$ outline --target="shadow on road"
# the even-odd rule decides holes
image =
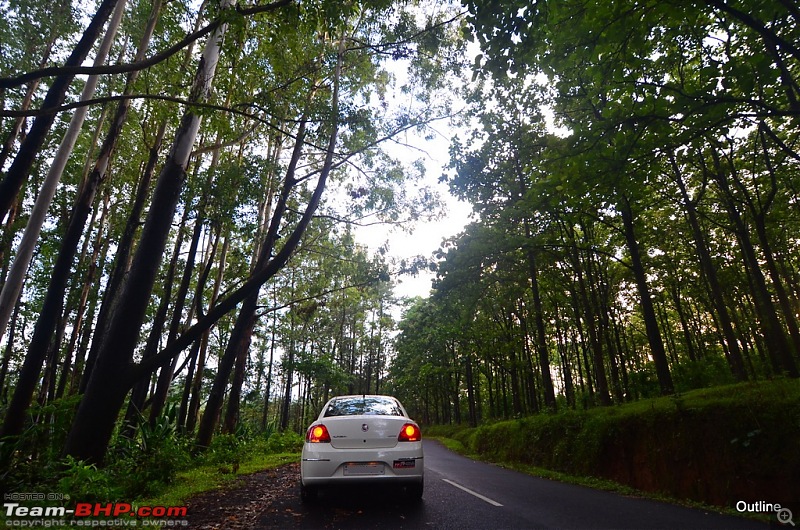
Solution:
[[[370,485],[351,486],[322,489],[315,501],[304,503],[300,501],[299,486],[294,497],[272,507],[269,513],[264,513],[259,523],[259,528],[412,528],[424,525],[423,516],[425,501],[410,501],[402,488]]]

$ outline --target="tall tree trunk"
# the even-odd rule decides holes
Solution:
[[[262,414],[261,425],[262,430],[266,430],[268,422],[269,405],[271,394],[273,374],[274,358],[277,329],[277,312],[273,311],[270,342],[270,346],[269,365],[267,374],[266,387],[264,395],[264,405]],[[276,296],[276,292],[273,290],[273,305],[277,305]],[[329,398],[325,397],[324,401],[327,402]]]
[[[284,267],[297,248],[319,205],[330,173],[333,167],[333,159],[338,135],[339,121],[334,119],[324,158],[316,185],[300,218],[278,252],[262,268],[258,268],[242,285],[222,300],[204,315],[175,341],[153,358],[143,362],[131,369],[137,377],[141,377],[181,352],[226,314],[255,292]],[[332,116],[338,116],[340,79],[345,39],[341,39],[333,82],[332,107]],[[278,236],[278,225],[271,227],[267,237],[267,241],[275,241]],[[279,2],[271,5],[278,6],[284,5]]]
[[[764,128],[760,127],[759,133],[765,164],[770,177],[770,189],[765,198],[759,199],[760,207],[752,199],[743,183],[736,179],[736,184],[748,197],[747,202],[753,215],[757,235],[765,261],[765,267],[770,278],[781,309],[782,316],[790,335],[792,349],[795,357],[800,351],[800,331],[791,300],[783,283],[776,261],[766,224],[766,217],[778,192],[777,173],[769,153],[769,149],[765,137]]]
[[[163,119],[158,126],[153,142],[149,150],[148,159],[137,187],[137,191],[133,199],[130,213],[116,252],[115,260],[101,305],[96,325],[97,335],[102,336],[106,328],[108,317],[123,278],[129,267],[129,259],[133,248],[135,236],[141,224],[141,217],[149,194],[151,181],[155,171],[167,126],[167,120]],[[97,161],[90,181],[99,183],[105,178],[109,163],[127,117],[130,101],[123,99],[120,103]],[[150,15],[138,47],[136,59],[140,60],[144,57],[162,7],[163,0],[154,0]],[[85,391],[101,341],[94,340],[90,349],[80,387],[81,392]],[[190,62],[193,58],[194,40],[186,51],[180,68],[184,70],[189,68]],[[138,72],[132,72],[126,82],[125,93],[132,91],[134,82],[138,77]],[[194,28],[195,33],[201,25],[202,17],[197,17]],[[199,8],[201,13],[208,0],[203,0]]]
[[[152,321],[150,331],[142,355],[142,359],[148,359],[156,355],[159,349],[168,315],[179,256],[182,251],[186,224],[190,210],[187,207],[184,211],[167,271],[166,272],[159,303]],[[134,384],[128,404],[124,423],[123,432],[125,436],[132,437],[140,421],[140,416],[147,406],[147,397],[151,384],[150,378],[142,378]],[[157,416],[151,418],[151,424],[155,423]]]
[[[594,371],[594,385],[591,384],[591,372],[585,351],[584,357],[586,364],[587,379],[590,383],[590,394],[593,387],[595,391],[593,395],[597,397],[602,406],[607,406],[611,404],[608,382],[605,369],[604,357],[601,342],[598,336],[597,327],[596,308],[590,299],[582,261],[575,247],[575,267],[577,283],[583,310],[585,325],[589,338],[589,346],[592,352],[591,361],[591,367]],[[576,300],[576,311],[579,306]]]
[[[544,395],[545,406],[552,410],[556,409],[556,398],[550,368],[549,352],[547,347],[543,305],[539,288],[538,269],[535,250],[529,249],[527,253],[528,268],[534,305],[534,319],[536,330],[534,337],[537,355],[540,369]],[[529,224],[525,221],[526,238],[531,242],[531,232]]]
[[[711,255],[698,219],[695,203],[691,199],[680,171],[674,158],[671,159],[675,181],[679,188],[689,224],[694,238],[695,248],[700,260],[700,264],[710,290],[711,300],[722,330],[728,353],[727,357],[731,371],[736,379],[740,381],[746,381],[747,377],[738,340],[733,327],[731,318]]]
[[[26,357],[21,368],[14,394],[7,410],[2,432],[2,436],[17,436],[24,426],[25,413],[30,404],[58,319],[62,312],[63,298],[73,261],[84,226],[92,207],[88,203],[79,215],[72,217],[55,264],[51,279]],[[88,108],[80,107],[74,114],[34,205],[8,278],[0,295],[0,337],[4,334],[12,308],[21,291],[23,281],[49,207],[66,164],[82,127]],[[126,0],[120,0],[117,6],[94,62],[95,66],[102,65],[105,61],[125,9]],[[92,98],[99,76],[89,76],[81,96],[82,101]]]
[[[166,129],[166,121],[162,121],[160,125],[153,144],[150,148],[148,158],[137,187],[137,192],[132,201],[132,207],[125,227],[116,250],[113,267],[103,297],[95,327],[94,339],[91,344],[80,386],[80,392],[84,392],[91,376],[95,361],[102,343],[102,337],[106,334],[109,316],[115,304],[115,298],[118,294],[123,280],[130,266],[130,256],[149,192],[151,181],[154,174]]]
[[[88,110],[86,106],[76,109],[36,199],[7,278],[0,294],[0,338],[4,335],[14,304],[19,296],[26,274],[48,210],[54,196],[64,169],[82,128]],[[119,0],[108,28],[94,61],[94,66],[101,66],[105,61],[114,39],[125,9],[126,0]],[[93,97],[99,78],[94,74],[86,80],[81,96],[81,101],[86,101]],[[43,359],[33,359],[30,366],[31,370],[38,364],[40,370]],[[7,179],[14,167],[15,160],[8,172]],[[69,265],[74,256],[75,248],[69,258]],[[12,435],[18,433],[9,431],[5,434]],[[28,393],[27,389],[23,388],[23,394]],[[0,197],[0,203],[5,200]]]
[[[151,205],[129,273],[122,285],[120,293],[115,300],[87,388],[73,422],[65,447],[65,453],[78,459],[99,462],[103,460],[113,431],[115,420],[127,394],[138,375],[131,369],[133,354],[155,280],[166,243],[174,214],[185,178],[190,155],[200,126],[200,116],[191,110],[184,114],[168,157],[159,175]],[[222,24],[209,37],[200,61],[190,96],[191,102],[204,102],[208,97],[216,69],[227,24]],[[221,7],[227,9],[233,3],[225,1]]]
[[[191,280],[193,274],[197,251],[204,226],[204,212],[205,208],[203,204],[206,196],[200,199],[201,203],[193,231],[183,275],[175,299],[172,316],[168,332],[167,344],[173,342],[178,336],[184,308],[188,294]],[[154,425],[164,409],[168,396],[178,357],[176,356],[171,362],[162,366],[155,392],[152,398],[150,413],[150,422]],[[193,311],[190,310],[188,320],[191,320]]]
[[[205,411],[200,423],[196,442],[199,447],[208,447],[221,412],[225,390],[236,360],[240,359],[240,366],[244,363],[250,344],[255,323],[260,289],[257,289],[244,300],[224,353],[220,360],[216,376],[207,402]],[[306,128],[306,122],[303,118],[299,126],[293,151],[282,189],[272,216],[271,222],[263,242],[257,251],[258,253],[253,270],[260,270],[266,267],[273,253],[278,237],[278,232],[288,205],[289,196],[297,183],[295,173],[302,154]],[[230,410],[227,428],[232,428],[233,416],[238,416],[239,389],[234,389],[229,400],[236,398],[237,402],[229,406]],[[267,190],[270,195],[272,190]]]
[[[205,367],[209,332],[205,331],[198,340],[200,344],[200,349],[198,355],[196,374],[192,383],[191,397],[187,413],[186,424],[186,432],[190,433],[194,431],[197,421],[200,408],[202,389],[202,384]],[[217,274],[209,303],[209,307],[214,307],[217,301],[224,274],[226,264],[229,238],[226,234],[222,247]]]
[[[56,113],[52,111],[62,105],[75,74],[63,74],[56,77],[48,90],[41,108],[44,112],[36,117],[18,152],[0,185],[0,219],[4,219],[11,205],[15,201],[23,183],[27,177],[55,119]],[[80,66],[86,58],[115,7],[117,0],[103,0],[81,38],[64,64],[65,67]],[[7,84],[3,84],[0,89],[10,88]]]
[[[87,271],[82,285],[73,323],[70,338],[66,347],[64,363],[57,393],[57,397],[62,397],[67,388],[67,382],[71,379],[70,370],[74,373],[77,368],[77,360],[73,369],[72,361],[83,327],[91,290],[96,278],[98,262],[102,248],[102,239],[105,229],[106,221],[109,216],[109,196],[106,194],[101,215],[95,237],[92,243],[92,252],[88,262]],[[84,262],[90,239],[87,234],[81,254],[84,256],[79,260]],[[90,229],[95,223],[95,217],[98,209],[96,206],[89,223]],[[86,319],[90,325],[92,320]]]
[[[767,351],[774,364],[778,366],[791,377],[800,377],[800,372],[792,356],[791,349],[770,296],[757,254],[751,240],[749,231],[736,206],[736,202],[731,189],[728,176],[722,167],[717,152],[713,151],[715,165],[714,178],[723,195],[728,216],[736,233],[748,272],[754,303]]]
[[[622,194],[620,208],[623,221],[625,238],[631,257],[631,263],[640,299],[648,340],[655,365],[660,388],[662,395],[670,395],[674,393],[674,387],[664,346],[658,324],[657,318],[640,253],[638,242],[635,233],[633,215],[629,199]]]
[[[205,248],[203,252],[204,263],[195,287],[193,302],[190,313],[203,314],[203,294],[207,288],[207,282],[215,259],[220,237],[219,223],[215,223],[207,239]],[[203,340],[196,340],[192,345],[188,355],[188,366],[178,411],[177,426],[185,433],[185,428],[195,371]]]

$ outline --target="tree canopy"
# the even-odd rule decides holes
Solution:
[[[797,149],[798,56],[796,46],[798,10],[790,2],[606,2],[580,0],[565,2],[463,2],[469,11],[465,32],[480,49],[473,62],[473,77],[463,93],[470,106],[451,148],[451,168],[443,175],[453,194],[471,203],[477,219],[438,252],[438,279],[430,300],[417,300],[401,324],[396,363],[439,378],[414,395],[431,421],[470,421],[527,414],[546,409],[610,404],[727,382],[798,375],[797,286]]]
[[[152,457],[153,436],[169,441],[158,456],[207,452],[226,440],[258,433],[301,432],[327,398],[344,393],[394,393],[423,423],[472,423],[573,407],[602,406],[728,382],[800,376],[799,180],[800,57],[797,8],[792,2],[719,0],[705,2],[572,0],[427,2],[376,0],[240,3],[231,0],[58,2],[15,0],[0,4],[0,223],[0,390],[2,479],[9,487],[33,483],[70,462],[99,466]],[[432,121],[451,117],[450,163],[440,178],[454,196],[473,206],[472,222],[434,248],[399,262],[383,249],[373,252],[357,242],[360,225],[378,222],[412,228],[442,207],[425,164],[385,147],[409,134],[433,134]],[[404,300],[392,292],[398,276],[425,267],[436,273],[429,297]],[[99,51],[103,40],[109,45],[107,61]]]

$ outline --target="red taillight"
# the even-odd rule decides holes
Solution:
[[[405,441],[410,442],[421,441],[421,432],[418,426],[414,424],[410,423],[406,423],[402,428],[398,437],[398,441]]]
[[[310,427],[307,433],[306,437],[306,441],[310,443],[330,443],[331,438],[326,427],[322,424],[318,424]]]

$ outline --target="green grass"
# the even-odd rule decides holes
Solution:
[[[294,453],[262,454],[257,454],[240,463],[237,473],[233,473],[231,465],[205,465],[179,472],[173,482],[156,497],[137,500],[137,504],[155,506],[179,506],[184,504],[190,497],[205,492],[223,488],[240,476],[264,470],[299,461],[300,454]]]

